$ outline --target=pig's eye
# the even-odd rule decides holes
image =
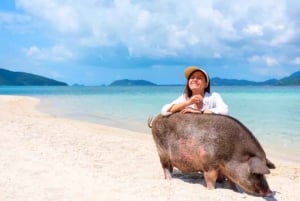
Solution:
[[[250,154],[246,154],[245,156],[244,154],[242,158],[243,162],[245,162],[249,161],[252,156]]]

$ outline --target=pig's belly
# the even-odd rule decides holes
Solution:
[[[176,144],[177,145],[173,145],[169,153],[171,153],[170,159],[171,158],[172,165],[181,171],[186,173],[191,172],[198,172],[203,170],[203,165],[207,160],[207,154],[204,149],[200,147],[195,145],[192,140],[184,140],[180,139]]]
[[[172,160],[172,166],[173,166],[180,170],[181,172],[186,173],[194,172],[198,172],[203,170],[203,166],[201,162],[192,157],[192,158],[185,156],[183,157],[177,157]]]

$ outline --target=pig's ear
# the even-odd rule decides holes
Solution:
[[[256,157],[251,157],[248,162],[249,164],[249,170],[251,173],[260,174],[269,174],[270,172],[270,171],[266,165],[264,164],[262,160]]]
[[[275,165],[268,159],[266,159],[266,163],[267,167],[271,169],[275,169]]]

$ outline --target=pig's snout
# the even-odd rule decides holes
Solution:
[[[269,197],[273,196],[273,192],[270,190],[264,192],[260,192],[260,195],[264,197]]]
[[[260,196],[265,197],[269,197],[273,196],[273,192],[270,190],[264,190],[266,191],[262,190],[257,190],[256,193]]]

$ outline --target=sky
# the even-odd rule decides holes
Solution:
[[[143,79],[159,84],[185,84],[183,72],[186,67],[192,65],[200,66],[208,72],[210,76],[231,79],[245,79],[255,81],[264,81],[271,78],[282,78],[300,70],[300,0],[253,0],[249,1],[233,0],[150,0],[0,0],[0,68],[15,71],[33,73],[71,84],[96,85],[107,85],[118,79]]]

